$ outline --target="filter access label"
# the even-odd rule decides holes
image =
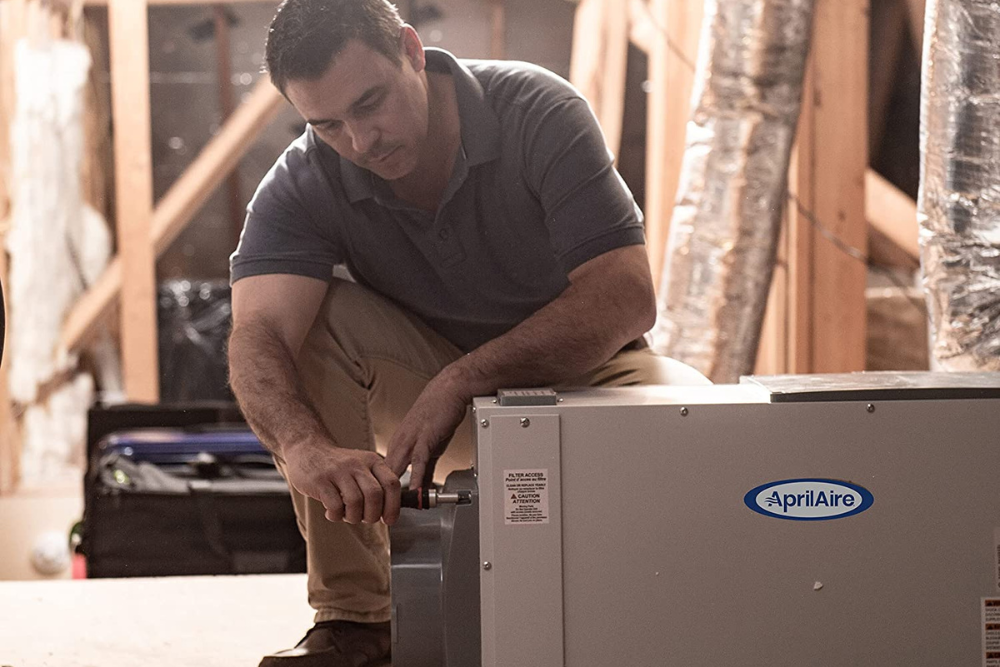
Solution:
[[[527,469],[523,470],[504,470],[505,512],[505,524],[549,524],[549,499],[548,494],[549,480],[548,469]]]

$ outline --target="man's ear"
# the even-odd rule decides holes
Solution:
[[[400,51],[402,56],[411,66],[415,72],[423,71],[426,63],[424,49],[421,39],[413,27],[408,24],[404,24],[401,29],[400,34]]]

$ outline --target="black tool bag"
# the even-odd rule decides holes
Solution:
[[[148,429],[115,433],[102,439],[92,455],[88,472],[82,545],[90,577],[111,577],[305,572],[305,544],[299,533],[287,486],[270,457],[246,428],[233,430]]]

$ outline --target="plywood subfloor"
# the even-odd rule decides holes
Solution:
[[[0,582],[0,667],[256,667],[262,655],[294,645],[312,624],[312,610],[307,606],[305,574],[228,577],[186,577],[68,581]]]

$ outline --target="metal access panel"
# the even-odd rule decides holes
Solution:
[[[867,375],[826,379],[818,396],[816,378],[800,381],[800,399],[793,378],[760,378],[742,385],[697,388],[657,387],[560,393],[555,406],[500,405],[487,398],[476,400],[483,667],[559,667],[746,665],[832,666],[855,665],[1000,665],[1000,380],[994,375],[963,376],[953,374],[946,383]]]

